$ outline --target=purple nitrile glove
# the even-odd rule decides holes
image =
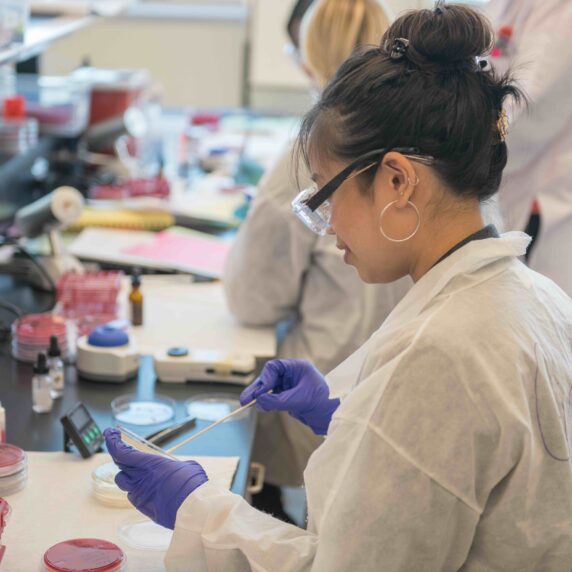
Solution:
[[[141,512],[158,524],[167,528],[174,529],[177,511],[186,498],[197,488],[209,480],[201,465],[194,461],[177,461],[157,455],[144,453],[122,442],[120,433],[117,429],[107,428],[104,433],[108,450],[114,461],[121,470],[115,477],[115,481],[119,488],[127,492],[129,501]]]
[[[329,388],[322,374],[308,361],[297,359],[277,359],[267,363],[258,379],[244,390],[240,396],[240,401],[243,406],[256,398],[258,407],[265,411],[286,411],[292,416],[308,426],[318,435],[326,435],[333,414],[339,405],[340,399],[329,399]],[[272,390],[271,394],[267,393]]]

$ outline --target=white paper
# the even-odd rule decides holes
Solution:
[[[26,488],[5,498],[13,508],[2,538],[2,544],[6,545],[6,552],[1,567],[2,572],[36,572],[41,570],[41,560],[45,551],[53,545],[62,541],[77,538],[98,538],[110,541],[120,546],[127,555],[127,572],[161,572],[165,570],[163,563],[164,553],[160,551],[144,551],[132,549],[121,542],[118,533],[118,527],[128,519],[135,518],[141,515],[133,508],[114,508],[99,503],[92,494],[91,473],[95,467],[110,461],[110,455],[98,454],[86,460],[68,453],[50,453],[28,452],[28,482]],[[184,459],[191,458],[201,464],[212,481],[229,489],[239,461],[239,457],[180,457]]]
[[[273,327],[244,327],[228,312],[221,283],[183,283],[179,280],[170,281],[162,278],[155,280],[151,277],[143,276],[142,291],[144,298],[144,326],[133,327],[131,334],[141,354],[150,354],[171,347],[184,347],[194,350],[210,350],[261,357],[272,357],[276,355],[276,336]]]

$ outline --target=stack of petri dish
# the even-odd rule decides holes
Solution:
[[[64,541],[53,546],[46,551],[43,559],[44,569],[51,572],[119,572],[126,569],[126,556],[118,546],[108,541],[90,538],[84,538]]]
[[[38,122],[34,119],[19,119],[15,120],[7,119],[0,119],[0,153],[10,156],[14,156],[26,152],[37,144],[38,138]]]
[[[6,444],[0,444],[0,497],[7,496],[24,488],[27,481],[27,458],[25,452],[17,446]]]
[[[39,352],[46,352],[50,345],[50,336],[56,336],[62,353],[62,359],[67,359],[69,355],[68,347],[67,322],[65,318],[49,314],[30,314],[15,321],[12,326],[12,355],[16,360],[33,363],[36,359]]]
[[[98,272],[87,272],[83,274],[70,272],[62,275],[57,284],[58,313],[63,316],[77,321],[78,336],[89,335],[96,327],[117,319],[119,308],[117,299],[121,288],[121,279],[124,273],[117,271],[100,271]]]
[[[92,490],[96,499],[103,504],[118,508],[126,508],[132,506],[127,497],[127,493],[119,488],[115,482],[115,475],[119,472],[119,468],[112,462],[108,462],[95,468],[92,472]]]

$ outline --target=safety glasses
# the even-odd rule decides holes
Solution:
[[[433,157],[421,153],[418,149],[410,147],[397,148],[382,148],[371,151],[361,156],[351,163],[320,189],[315,183],[309,187],[301,191],[291,203],[292,208],[297,217],[311,230],[319,235],[325,235],[330,227],[331,215],[331,209],[330,196],[346,181],[355,177],[380,163],[385,155],[390,151],[399,152],[411,160],[417,161],[430,166],[434,161]]]

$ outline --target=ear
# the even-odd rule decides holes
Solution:
[[[384,180],[388,183],[390,191],[393,197],[397,202],[395,208],[404,208],[411,199],[419,182],[419,179],[412,162],[405,156],[400,153],[392,151],[386,154],[382,162],[382,169],[385,173]]]

